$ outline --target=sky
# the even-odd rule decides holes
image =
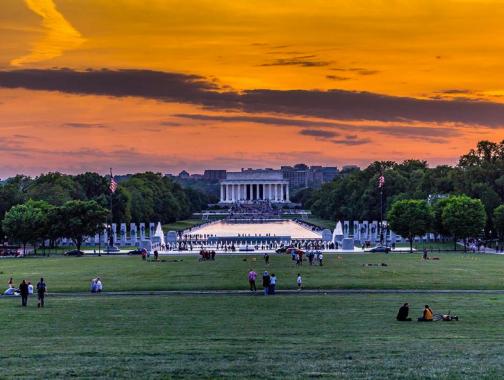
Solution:
[[[500,141],[504,138],[504,0],[328,0],[231,0],[2,0],[0,16],[0,179],[20,173],[31,175],[52,171],[75,173],[87,171],[106,173],[111,166],[117,174],[151,170],[165,173],[200,172],[207,168],[234,170],[251,167],[274,167],[299,163],[336,166],[355,164],[363,167],[375,160],[423,159],[433,165],[454,163],[481,139]]]

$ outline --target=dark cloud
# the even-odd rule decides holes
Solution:
[[[437,91],[437,93],[444,94],[471,94],[472,92],[472,91],[465,89],[445,89],[447,90],[443,90]]]
[[[360,75],[366,76],[369,75],[374,75],[379,73],[379,71],[377,70],[373,70],[362,69],[357,71],[357,73]]]
[[[16,134],[12,136],[14,140],[15,139],[22,140],[30,139],[34,138],[32,136],[19,134]]]
[[[99,129],[106,128],[106,126],[102,124],[94,123],[84,123],[73,122],[69,123],[66,123],[62,125],[69,128],[82,129]]]
[[[224,91],[215,83],[206,80],[200,76],[142,70],[99,70],[77,71],[66,69],[57,70],[26,70],[0,71],[0,87],[58,91],[69,93],[117,96],[131,96],[168,101],[196,104],[215,109],[222,109],[255,113],[259,112],[264,113],[274,112],[299,116],[346,120],[407,121],[434,122],[442,123],[450,122],[499,127],[504,125],[504,104],[482,101],[423,99],[383,95],[374,93],[340,90],[280,90],[258,89],[239,92],[233,91]]]
[[[239,97],[236,93],[215,92],[219,89],[217,84],[200,76],[147,70],[109,70],[105,69],[99,70],[89,69],[85,71],[76,71],[69,69],[52,69],[48,70],[26,69],[27,70],[0,71],[0,87],[11,88],[24,88],[36,90],[46,90],[82,94],[104,95],[122,97],[131,96],[170,101],[175,101],[204,104],[216,106],[222,103],[225,105],[238,101]]]
[[[193,120],[225,122],[227,123],[244,122],[282,126],[296,126],[305,128],[306,132],[310,128],[316,128],[325,127],[347,132],[351,131],[370,132],[401,138],[419,139],[443,142],[448,138],[462,136],[460,131],[451,127],[442,127],[395,125],[357,125],[335,122],[315,120],[315,121],[268,116],[228,115],[190,114],[172,114],[173,117],[185,118]],[[303,132],[304,136],[310,133]]]
[[[163,121],[159,123],[161,124],[160,125],[168,127],[176,127],[183,126],[183,124],[177,122],[169,121]]]
[[[268,63],[261,64],[260,66],[293,66],[310,67],[314,67],[327,66],[331,64],[331,62],[325,61],[314,60],[314,58],[318,58],[314,55],[307,55],[303,56],[284,58],[280,58]]]
[[[368,75],[373,75],[379,73],[379,71],[377,70],[372,70],[364,68],[356,67],[351,67],[347,68],[330,68],[330,70],[335,71],[351,73],[355,73],[359,75],[365,76]]]
[[[317,129],[303,129],[299,131],[300,135],[317,137],[318,138],[332,138],[340,135],[338,132],[325,130]]]
[[[174,114],[171,116],[195,120],[206,121],[231,122],[243,122],[263,124],[292,126],[307,127],[333,127],[336,125],[332,122],[317,121],[294,119],[277,117],[263,116],[231,115],[233,116],[221,115],[193,114]]]
[[[336,139],[330,141],[333,143],[339,145],[356,146],[371,143],[371,140],[368,138],[359,138],[355,135],[347,135],[349,136],[345,136],[345,138],[341,139]]]
[[[349,77],[345,77],[333,75],[326,75],[326,79],[338,81],[343,81],[351,79]]]

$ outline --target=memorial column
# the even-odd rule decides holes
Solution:
[[[224,200],[224,186],[222,183],[220,186],[220,201],[223,202]]]

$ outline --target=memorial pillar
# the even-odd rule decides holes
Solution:
[[[286,201],[289,202],[290,202],[289,187],[289,185],[287,184],[285,185],[286,189]]]
[[[220,201],[223,202],[224,200],[224,185],[221,184],[220,187]]]
[[[227,185],[227,201],[230,202],[232,201],[232,194],[231,189],[232,191],[232,185]]]

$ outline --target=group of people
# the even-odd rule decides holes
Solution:
[[[309,251],[309,252],[305,254],[308,259],[309,265],[313,265],[318,262],[318,266],[323,266],[323,261],[324,257],[322,252],[318,251]],[[292,261],[295,261],[297,266],[298,266],[302,265],[303,261],[304,252],[300,250],[294,250],[294,248],[291,252],[291,257]]]
[[[200,257],[199,261],[202,261],[215,260],[215,257],[216,253],[214,250],[210,251],[201,249],[199,255],[200,253]]]
[[[429,305],[425,305],[421,317],[418,317],[417,321],[420,322],[445,321],[457,321],[459,320],[458,316],[451,316],[450,313],[446,314],[434,314],[432,310]],[[404,303],[400,308],[396,317],[397,321],[413,321],[409,316],[409,303]]]
[[[262,278],[262,283],[264,295],[274,295],[276,290],[277,278],[275,274],[273,273],[270,274],[268,271],[264,271]],[[251,268],[247,276],[249,284],[250,291],[255,292],[257,291],[256,281],[257,277],[257,273]],[[297,274],[296,282],[298,291],[302,289],[302,285],[303,281],[300,273]]]
[[[91,284],[90,287],[91,293],[101,293],[103,289],[103,285],[101,280],[100,277],[96,277],[91,280]]]
[[[30,281],[23,280],[17,288],[14,286],[14,282],[12,276],[8,282],[8,288],[4,291],[4,295],[11,296],[21,296],[21,302],[23,307],[27,306],[29,296],[34,294],[34,287]],[[38,308],[44,307],[45,295],[47,291],[47,287],[45,282],[43,278],[40,278],[40,280],[37,284],[36,288],[37,292],[38,304],[37,303]]]

